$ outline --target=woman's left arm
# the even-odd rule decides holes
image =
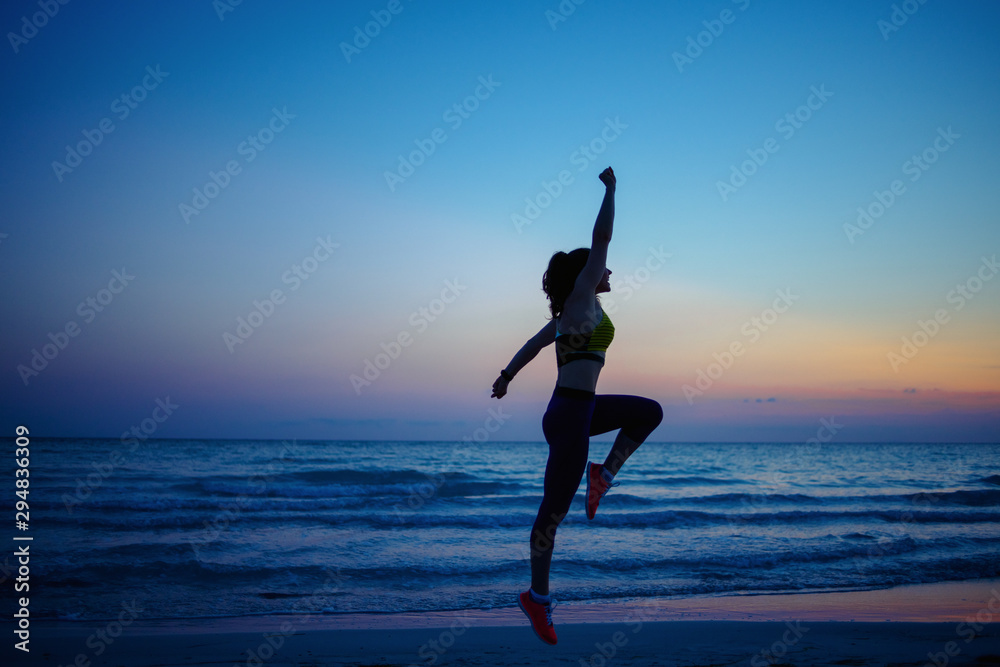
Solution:
[[[506,392],[510,380],[539,353],[541,349],[554,342],[556,325],[554,318],[546,324],[537,334],[527,341],[514,356],[511,361],[493,384],[493,393],[491,397],[501,398]]]
[[[592,235],[592,243],[587,262],[578,275],[573,290],[566,303],[574,302],[588,306],[592,301],[594,290],[603,278],[606,266],[608,247],[612,236],[615,210],[616,176],[610,166],[598,176],[606,187],[605,195],[595,223]]]

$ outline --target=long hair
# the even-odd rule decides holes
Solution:
[[[548,297],[553,318],[557,317],[562,313],[565,301],[573,290],[577,277],[588,261],[590,248],[579,248],[568,253],[561,251],[554,254],[551,258],[546,271],[543,275],[542,288]]]

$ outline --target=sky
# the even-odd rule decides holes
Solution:
[[[654,397],[665,409],[654,441],[999,441],[1000,437],[1000,230],[999,7],[993,2],[613,2],[609,0],[443,3],[420,0],[317,2],[46,3],[17,0],[0,8],[3,134],[0,234],[0,416],[5,434],[24,424],[34,436],[392,440],[542,441],[541,418],[557,377],[553,348],[547,348],[517,375],[502,401],[489,396],[496,375],[549,317],[540,278],[553,252],[587,246],[604,190],[597,174],[612,165],[618,178],[615,226],[608,258],[613,290],[601,299],[617,330],[596,390]]]

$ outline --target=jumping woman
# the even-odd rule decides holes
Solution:
[[[627,395],[596,395],[597,380],[605,361],[605,352],[613,340],[614,328],[596,295],[610,290],[606,258],[613,227],[616,178],[610,166],[599,177],[607,188],[593,231],[591,247],[553,254],[542,282],[553,318],[519,350],[494,383],[492,396],[502,399],[512,378],[546,346],[555,342],[558,379],[541,424],[550,450],[544,475],[544,495],[530,535],[531,587],[519,595],[519,606],[528,617],[537,636],[549,645],[558,643],[552,620],[552,601],[549,592],[549,575],[556,529],[566,515],[585,473],[587,481],[586,513],[593,520],[599,501],[611,486],[621,466],[658,425],[663,417],[660,405],[651,399]],[[588,461],[589,437],[621,428],[602,466]]]

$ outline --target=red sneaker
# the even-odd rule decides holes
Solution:
[[[530,592],[526,591],[520,594],[518,600],[519,606],[531,622],[532,628],[538,638],[549,645],[556,645],[557,639],[551,617],[553,604],[544,605],[535,602],[531,597]]]
[[[586,477],[587,479],[587,493],[586,508],[588,519],[592,520],[594,518],[599,502],[612,486],[618,486],[620,482],[607,483],[604,479],[602,474],[603,466],[588,461]]]

